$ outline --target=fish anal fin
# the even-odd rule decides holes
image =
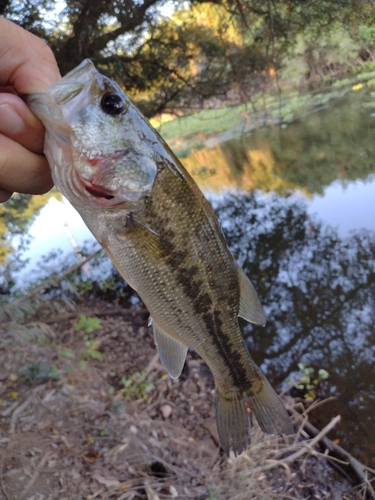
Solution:
[[[241,267],[237,264],[239,280],[240,290],[240,306],[238,316],[239,316],[249,322],[258,325],[265,326],[266,320],[264,312],[255,289],[251,282],[244,272]]]
[[[160,359],[164,367],[171,378],[175,379],[179,377],[182,371],[185,361],[188,347],[167,334],[152,320],[154,339]]]
[[[216,385],[216,394],[215,398],[216,408],[216,419],[219,437],[222,448],[228,457],[231,447],[236,456],[241,454],[247,447],[250,443],[250,432],[251,426],[249,417],[243,397],[241,393],[236,391],[230,392],[223,391]]]

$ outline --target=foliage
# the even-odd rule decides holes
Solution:
[[[41,361],[37,361],[37,362],[27,365],[22,372],[21,376],[27,380],[30,385],[36,385],[45,383],[50,380],[55,381],[60,379],[57,369],[56,365],[49,366],[49,365]]]
[[[98,330],[102,327],[101,321],[95,317],[90,317],[83,315],[81,315],[73,328],[77,331],[80,331],[84,333],[85,347],[81,354],[81,358],[83,361],[91,359],[102,360],[102,355],[98,348],[100,347],[101,341],[100,339],[94,340],[89,338],[88,334]]]
[[[53,49],[63,75],[88,56],[102,70],[119,81],[133,97],[149,117],[166,110],[173,111],[201,106],[206,102],[215,103],[212,99],[217,97],[242,101],[263,89],[264,85],[275,80],[275,74],[294,50],[302,36],[312,42],[301,56],[306,58],[311,51],[309,47],[319,43],[325,55],[322,61],[314,55],[314,61],[324,70],[331,65],[328,53],[332,47],[339,58],[342,42],[332,44],[329,33],[332,27],[338,33],[343,31],[360,46],[365,60],[372,53],[371,34],[372,7],[369,3],[352,0],[321,0],[306,3],[302,0],[284,0],[277,2],[265,2],[261,0],[179,0],[167,6],[163,0],[117,1],[66,0],[64,5],[56,0],[38,0],[34,2],[21,3],[16,0],[5,0],[0,5],[0,12],[46,40]]]
[[[14,348],[15,345],[25,346],[28,342],[33,341],[39,344],[43,343],[47,343],[55,339],[55,334],[51,327],[44,323],[36,321],[29,322],[27,325],[22,324],[16,321],[22,319],[25,314],[33,314],[37,308],[32,304],[25,304],[25,306],[20,313],[18,319],[13,308],[7,307],[7,311],[9,314],[0,317],[0,324],[3,321],[7,322],[10,316],[12,320],[4,330],[0,328],[0,346],[4,348]]]
[[[287,383],[292,385],[302,393],[305,399],[316,399],[317,396],[316,391],[321,382],[325,380],[329,377],[329,373],[323,369],[319,369],[317,377],[314,376],[315,370],[313,367],[309,367],[302,363],[298,363],[298,367],[300,371],[294,378],[294,380],[288,379]]]
[[[361,46],[359,42],[353,39],[347,27],[340,24],[336,25],[332,25],[329,30],[317,33],[315,29],[307,27],[304,31],[297,36],[295,46],[289,51],[288,56],[284,58],[282,68],[280,73],[283,79],[289,80],[293,83],[306,81],[323,81],[329,76],[345,71],[359,63]]]
[[[99,340],[91,340],[87,339],[86,342],[86,346],[82,353],[81,354],[81,359],[86,361],[90,359],[102,360],[102,355],[100,351],[98,349],[100,346],[101,342],[100,338]]]
[[[81,315],[73,328],[77,331],[81,331],[85,333],[86,334],[91,333],[101,328],[101,320],[95,317],[90,317],[83,315]]]
[[[147,393],[151,391],[155,387],[152,383],[145,380],[146,376],[146,372],[143,370],[135,373],[129,377],[124,376],[121,378],[121,382],[124,388],[123,397],[132,396],[138,399],[145,399]]]

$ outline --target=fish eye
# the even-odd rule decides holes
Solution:
[[[111,115],[118,115],[122,113],[125,108],[125,102],[122,96],[116,93],[107,93],[102,97],[101,102],[101,107],[104,112]]]

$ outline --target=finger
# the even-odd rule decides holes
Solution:
[[[44,41],[8,20],[0,17],[0,86],[12,85],[19,94],[24,94],[47,91],[49,86],[57,82],[60,78],[59,72],[56,61],[51,50]]]
[[[44,128],[42,124],[31,112],[25,103],[17,96],[10,94],[4,93],[0,95],[0,133],[17,142],[27,149],[35,153],[42,154],[43,150],[44,136]]]
[[[13,193],[0,188],[0,203],[3,203],[7,201],[11,197]]]
[[[7,137],[0,135],[0,189],[11,192],[14,191],[30,194],[42,194],[50,190],[53,185],[50,169],[46,159],[43,155],[38,155],[28,150],[16,142]]]

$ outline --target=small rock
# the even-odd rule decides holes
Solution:
[[[172,412],[172,407],[170,405],[166,404],[162,406],[161,406],[160,410],[161,410],[163,417],[164,418],[166,419],[169,418]]]

